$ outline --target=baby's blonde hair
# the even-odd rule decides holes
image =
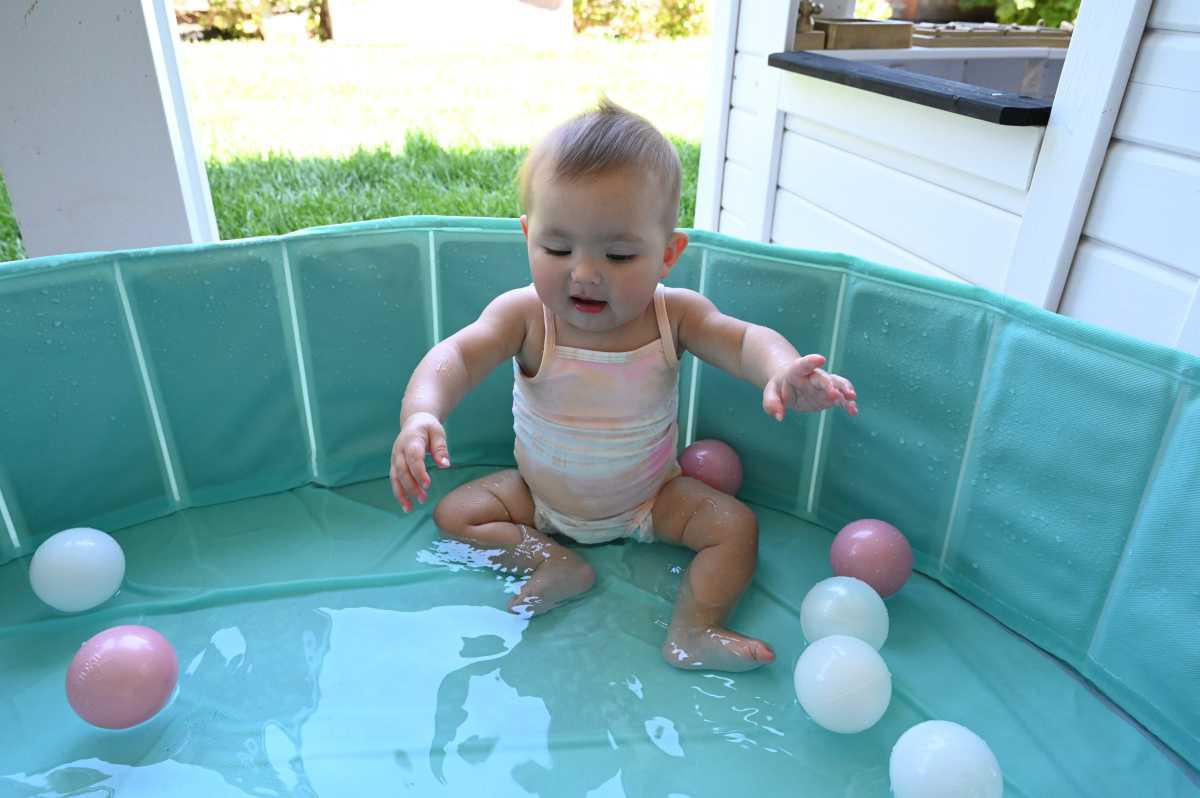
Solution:
[[[659,181],[666,203],[664,222],[669,233],[677,226],[681,185],[681,167],[676,149],[649,121],[603,97],[595,109],[578,115],[554,129],[532,148],[521,167],[519,175],[520,194],[523,210],[532,215],[534,202],[532,181],[537,168],[546,160],[552,165],[554,178],[569,180],[628,167],[638,168]]]

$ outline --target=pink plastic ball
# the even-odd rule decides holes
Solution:
[[[895,526],[879,519],[861,519],[845,525],[836,536],[831,546],[830,559],[835,575],[853,577],[864,581],[885,598],[899,591],[912,573],[913,555],[909,542]]]
[[[130,728],[151,718],[165,706],[177,684],[179,668],[176,654],[170,643],[155,630],[139,625],[123,625],[104,630],[86,641],[71,662],[67,673],[66,688],[69,705],[86,721],[101,728],[114,729]]]
[[[724,442],[713,439],[697,440],[685,449],[680,458],[680,464],[684,476],[698,479],[716,490],[732,495],[736,494],[742,485],[743,471],[739,456],[734,449]]]

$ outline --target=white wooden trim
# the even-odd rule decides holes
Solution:
[[[769,241],[773,219],[773,207],[777,186],[785,116],[779,107],[779,87],[782,70],[767,68],[756,93],[754,139],[761,144],[752,152],[753,162],[750,166],[751,185],[757,189],[754,206],[747,211],[745,219],[748,237],[754,240],[765,242]],[[755,18],[760,31],[769,31],[772,38],[763,40],[769,52],[786,50],[792,45],[797,17],[799,0],[778,0],[754,8]]]
[[[737,216],[745,223],[747,216],[751,214],[758,203],[758,197],[763,188],[754,183],[749,168],[729,158],[725,165],[722,193],[720,205],[723,210],[730,212]]]
[[[1114,138],[1162,148],[1200,159],[1200,34],[1169,31],[1148,31],[1142,41],[1114,132]]]
[[[1074,254],[1150,8],[1151,0],[1085,0],[1067,57],[1029,193],[1029,199],[1003,292],[1049,309],[1057,309]]]
[[[1083,230],[1088,235],[1161,262],[1181,271],[1200,276],[1200,182],[1200,160],[1167,151],[1126,142],[1114,141],[1109,149]]]
[[[825,55],[857,61],[876,62],[934,61],[945,60],[986,60],[990,59],[1013,60],[1022,58],[1033,59],[1061,60],[1066,57],[1066,48],[1019,47],[955,48],[929,48],[916,47],[901,49],[871,49],[833,50],[821,51]]]
[[[788,6],[798,7],[798,1],[790,3],[786,0],[741,0],[737,3],[740,7],[737,22],[736,50],[764,63],[768,54],[775,52],[790,49],[794,38],[786,32],[794,29],[796,14],[794,10],[791,15],[793,22],[792,27],[783,27],[780,15]]]
[[[785,121],[785,130],[824,142],[840,150],[860,156],[898,171],[984,202],[1019,216],[1023,214],[1026,200],[1025,191],[1007,187],[949,167],[939,161],[922,159],[907,151],[867,140],[811,120],[788,114]]]
[[[754,114],[737,107],[730,109],[728,120],[726,140],[726,153],[727,169],[729,163],[748,164],[756,147],[756,143],[753,137],[756,129],[755,118]]]
[[[1114,132],[1114,139],[1146,145],[1197,158],[1200,158],[1200,92],[1190,92],[1175,88],[1130,82]]]
[[[1195,0],[1156,0],[1149,21],[1148,26],[1154,29],[1164,29],[1191,32],[1200,32],[1200,4]]]
[[[845,253],[896,268],[902,268],[918,273],[962,283],[966,281],[861,227],[817,206],[785,189],[780,187],[775,205],[775,224],[772,242],[791,247]]]
[[[215,241],[216,231],[204,168],[193,142],[171,36],[173,14],[165,0],[108,0],[104,3],[0,2],[0,109],[0,160],[27,256]]]
[[[1200,281],[1197,277],[1151,260],[1141,255],[1094,240],[1085,235],[1081,240],[1060,307],[1062,315],[1101,325],[1165,346],[1176,346]]]
[[[188,105],[180,74],[175,44],[178,40],[174,6],[166,0],[142,0],[148,27],[153,20],[153,32],[149,39],[160,86],[164,87],[164,102],[170,104],[166,109],[166,120],[172,143],[191,238],[194,243],[206,243],[218,241],[219,237],[203,155],[196,144]]]
[[[993,290],[1001,289],[1020,224],[1020,217],[987,204],[838,149],[826,143],[790,132],[785,134],[778,185],[856,226],[866,228],[881,238],[971,282]]]
[[[799,74],[782,74],[778,104],[783,111],[822,125],[828,125],[876,144],[895,148],[925,161],[938,171],[947,167],[1024,193],[1029,186],[1042,138],[1043,128],[1035,126],[1005,126],[967,117]]]
[[[712,48],[710,57],[708,103],[706,110],[705,129],[701,145],[694,227],[707,230],[719,230],[722,184],[732,91],[738,11],[741,0],[728,0],[717,3],[713,25]]]
[[[743,238],[748,238],[748,226],[737,215],[724,208],[721,210],[719,222],[721,232],[734,237]]]
[[[745,110],[752,113],[753,107],[753,94],[751,81],[744,77],[735,74],[732,81],[730,100],[731,109]]]

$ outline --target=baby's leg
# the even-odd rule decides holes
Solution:
[[[434,520],[443,534],[485,549],[499,550],[492,560],[502,567],[531,575],[519,594],[510,601],[508,608],[514,612],[540,614],[554,608],[570,597],[586,591],[595,583],[594,570],[583,558],[533,528],[533,501],[527,486],[518,471],[510,469],[483,477],[460,486],[441,500],[434,511]]]
[[[774,652],[763,642],[728,630],[723,624],[752,578],[757,558],[758,527],[752,511],[733,497],[719,492],[692,478],[677,477],[666,484],[656,498],[653,513],[655,537],[663,541],[687,546],[697,553],[684,577],[663,653],[667,662],[677,667],[743,671],[762,666],[774,660]]]

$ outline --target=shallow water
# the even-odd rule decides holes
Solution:
[[[480,553],[438,538],[426,512],[403,516],[383,480],[331,491],[313,488],[182,513],[115,533],[128,554],[127,584],[114,601],[82,616],[60,616],[41,606],[28,589],[24,560],[0,568],[0,656],[7,688],[0,709],[0,796],[351,796],[384,795],[701,796],[740,794],[886,797],[888,754],[903,730],[930,717],[963,722],[989,741],[1006,773],[1006,795],[1192,795],[1200,792],[1186,770],[1061,666],[940,586],[918,576],[888,603],[893,633],[881,652],[894,675],[894,701],[878,726],[857,736],[832,735],[810,722],[794,698],[790,671],[803,646],[797,610],[808,587],[828,575],[829,533],[777,513],[759,509],[764,551],[757,578],[734,617],[734,627],[772,642],[780,659],[748,675],[681,671],[665,666],[658,652],[689,551],[659,545],[613,544],[579,549],[600,573],[597,587],[583,598],[532,621],[504,611],[520,580],[493,568]],[[166,635],[178,652],[182,674],[177,698],[159,716],[135,729],[114,733],[89,727],[70,711],[62,688],[67,662],[86,637],[117,623],[145,623]],[[434,498],[480,472],[479,468],[438,475]]]

